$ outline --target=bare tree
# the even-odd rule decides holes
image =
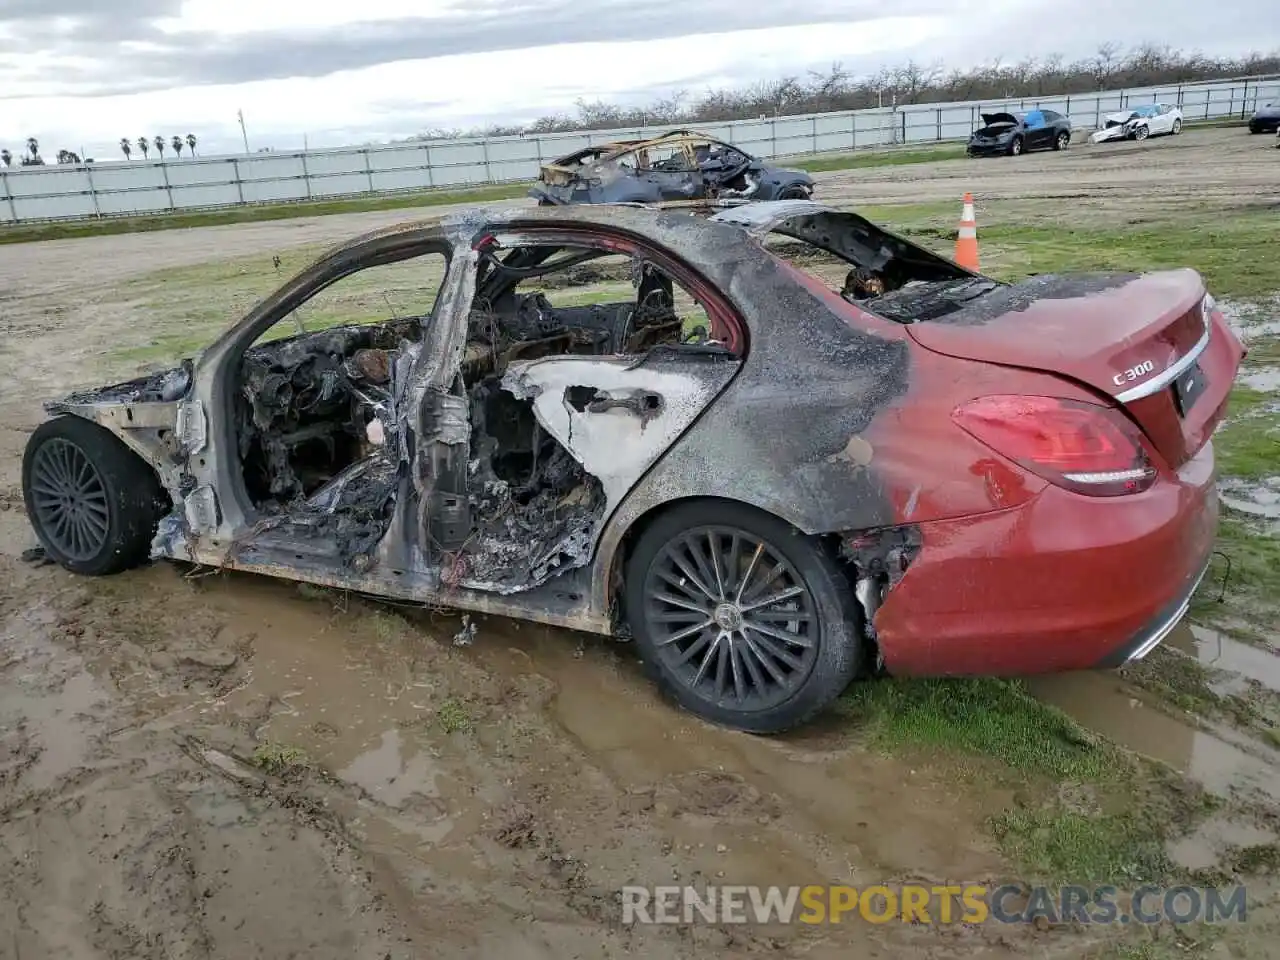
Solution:
[[[121,150],[126,159],[129,160],[132,152],[132,145],[129,138],[121,138],[120,145]]]
[[[137,143],[138,147],[144,155],[144,159],[149,158],[150,142],[147,137],[139,137]]]
[[[1101,44],[1097,49],[1095,57],[1091,61],[1096,88],[1101,90],[1116,70],[1116,65],[1121,47],[1117,42],[1108,41]]]

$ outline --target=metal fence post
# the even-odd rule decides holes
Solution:
[[[811,126],[812,134],[811,138],[812,146],[812,152],[816,154],[818,151],[817,117],[815,115],[811,120]]]
[[[12,222],[17,223],[18,219],[8,173],[5,171],[0,171],[0,182],[3,186],[9,209]]]
[[[939,108],[935,108],[936,116],[936,140],[940,142],[943,138],[942,129],[942,110],[940,106]]]
[[[370,152],[367,148],[360,151],[364,157],[366,178],[368,183],[368,192],[372,194],[374,191],[370,156]]]
[[[101,213],[92,174],[92,165],[87,163],[84,166],[92,205],[95,218],[101,218]]]
[[[237,188],[238,199],[239,205],[245,205],[245,200],[243,186],[243,181],[238,166],[239,160],[233,157],[231,161],[233,181]]]
[[[172,211],[176,209],[174,205],[172,190],[167,173],[167,164],[162,160],[158,163],[162,171],[166,195],[168,200],[168,210]]]
[[[434,187],[434,172],[432,164],[430,147],[429,143],[424,142],[422,145],[424,153],[424,158],[426,166],[427,182],[427,187],[430,188]]]
[[[310,176],[307,164],[307,151],[305,150],[299,154],[302,164],[304,182],[308,201],[312,199],[312,193]]]
[[[1245,119],[1246,114],[1248,110],[1248,100],[1249,82],[1246,78],[1244,82],[1244,86],[1242,94],[1241,119]]]
[[[487,139],[482,139],[482,148],[483,152],[486,183],[490,184],[494,184],[489,152],[489,143]]]

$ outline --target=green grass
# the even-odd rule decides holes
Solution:
[[[1271,208],[1243,208],[1218,217],[1192,212],[1131,224],[1083,221],[1078,225],[1059,222],[1052,209],[1041,204],[1038,223],[1027,223],[1028,215],[1017,200],[983,202],[977,229],[984,272],[1010,281],[1034,274],[1097,270],[1147,270],[1191,267],[1198,270],[1215,296],[1241,299],[1263,297],[1280,290],[1280,258],[1273,253],[1280,242],[1280,218]],[[860,213],[949,256],[953,250],[958,203],[934,204],[882,205],[859,208]]]
[[[778,161],[779,165],[798,168],[811,172],[825,172],[872,167],[905,165],[962,158],[966,155],[964,146],[946,145],[921,149],[885,148],[875,148],[860,152],[832,155],[820,155],[794,162]]]
[[[1100,815],[1058,810],[1035,811],[1021,810],[1008,811],[993,818],[992,830],[1004,853],[1042,877],[1065,884],[1156,882],[1170,875],[1171,866],[1164,849],[1164,832],[1154,812],[1135,809],[1116,814]]]
[[[470,730],[472,724],[472,719],[465,706],[458,700],[451,698],[442,702],[436,713],[437,720],[444,732],[448,734]]]
[[[297,748],[267,742],[259,745],[254,751],[250,759],[255,766],[274,776],[281,776],[308,766],[308,761],[304,752]]]
[[[1063,713],[1034,699],[1018,682],[984,678],[956,680],[890,680],[856,685],[844,696],[840,708],[874,743],[887,749],[914,746],[961,751],[997,759],[1016,772],[1062,779],[1094,779],[1105,773],[1111,761],[1109,749]]]
[[[1280,475],[1280,421],[1276,409],[1280,402],[1275,396],[1243,386],[1236,386],[1232,391],[1228,410],[1230,419],[1215,435],[1214,444],[1218,467],[1222,475],[1254,480]]]
[[[153,231],[342,214],[428,207],[453,204],[490,202],[525,197],[530,183],[517,183],[458,190],[435,190],[418,193],[374,196],[349,199],[254,205],[205,211],[195,211],[147,216],[109,218],[68,222],[0,227],[0,244]]]
[[[840,709],[872,746],[891,752],[923,751],[940,763],[963,763],[965,756],[997,761],[1000,766],[984,769],[986,779],[1018,785],[1022,805],[990,816],[989,826],[1003,852],[1026,871],[1040,879],[1063,883],[1120,882],[1164,876],[1170,869],[1162,847],[1172,822],[1160,787],[1143,776],[1144,767],[1101,738],[1086,732],[1064,713],[1033,698],[1019,682],[993,679],[959,679],[951,680],[886,680],[856,685],[841,700]],[[1062,784],[1088,784],[1107,800],[1096,813],[1072,809],[1056,792]]]

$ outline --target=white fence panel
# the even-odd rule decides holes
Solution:
[[[160,213],[171,210],[341,197],[532,180],[542,164],[600,143],[657,136],[666,126],[480,139],[443,140],[235,157],[154,157],[91,165],[0,169],[0,223]],[[1280,100],[1280,78],[1267,77],[1102,91],[1097,93],[1019,98],[999,101],[904,105],[794,117],[771,117],[697,125],[698,129],[764,159],[892,145],[964,140],[981,122],[981,113],[1039,107],[1065,113],[1081,131],[1100,126],[1106,114],[1155,101],[1179,103],[1187,119],[1245,118],[1259,105]]]

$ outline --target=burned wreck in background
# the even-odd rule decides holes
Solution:
[[[578,203],[656,203],[699,200],[731,200],[768,201],[812,198],[814,181],[806,171],[787,169],[768,164],[738,147],[694,130],[675,130],[654,138],[597,144],[542,165],[538,183],[528,193],[543,205]]]

